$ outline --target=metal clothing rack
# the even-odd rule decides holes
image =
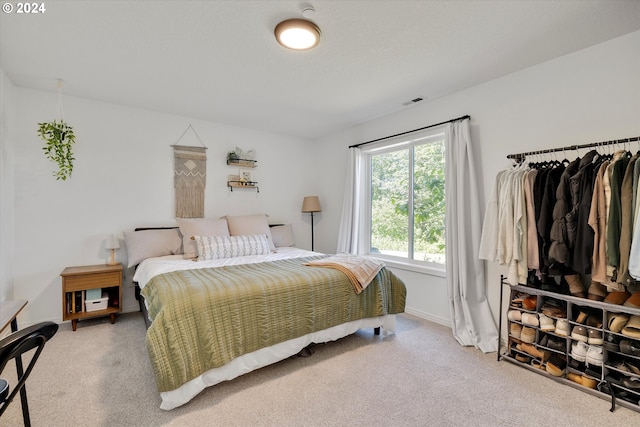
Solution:
[[[574,150],[585,148],[603,147],[604,146],[616,144],[623,144],[633,142],[640,142],[640,136],[621,139],[598,142],[586,144],[568,146],[560,148],[555,148],[539,150],[535,151],[512,154],[507,155],[507,159],[513,159],[520,163],[528,156],[534,155],[545,154],[555,152]]]

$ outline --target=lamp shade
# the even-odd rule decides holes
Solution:
[[[306,196],[304,198],[301,211],[306,213],[311,212],[320,212],[321,210],[319,199],[317,196]]]
[[[112,234],[105,244],[105,248],[108,249],[118,249],[120,248],[118,239],[117,238],[115,234]]]

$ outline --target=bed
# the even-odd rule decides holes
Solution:
[[[180,228],[158,229],[144,229],[124,234],[130,263],[137,267],[133,278],[147,327],[146,343],[161,399],[161,409],[170,410],[185,404],[206,388],[287,358],[300,352],[311,344],[329,342],[351,334],[362,328],[382,328],[386,334],[395,332],[395,314],[404,312],[406,289],[401,280],[383,266],[372,272],[373,279],[361,289],[354,285],[353,276],[338,268],[312,264],[332,259],[327,255],[295,248],[289,226],[269,228],[266,216],[258,215],[260,227],[246,227],[246,217],[241,217],[243,227],[237,228],[236,217],[226,217],[213,226],[191,228],[178,220]],[[238,249],[238,241],[255,239],[261,242],[248,244],[251,248]],[[163,250],[138,250],[150,241]],[[220,256],[220,246],[230,242],[227,253],[236,256]],[[209,254],[202,241],[208,241],[218,256]],[[170,236],[172,243],[157,244]],[[190,220],[191,225],[199,220]]]

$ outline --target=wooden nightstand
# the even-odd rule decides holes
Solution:
[[[61,273],[62,281],[62,304],[63,320],[72,320],[72,331],[76,331],[78,319],[110,315],[111,324],[115,323],[115,314],[121,312],[122,302],[122,282],[123,268],[122,264],[110,265],[97,265],[68,267]],[[91,300],[91,304],[86,304],[86,290],[101,289],[100,296],[105,296],[99,300]]]

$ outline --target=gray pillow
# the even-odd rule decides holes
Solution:
[[[182,239],[178,229],[156,229],[154,230],[146,230],[127,232],[124,233],[128,259],[128,268],[133,267],[148,258],[169,255],[181,254]]]
[[[276,247],[291,247],[295,246],[295,243],[291,224],[287,224],[283,225],[273,226],[270,229],[272,237],[273,242]]]

